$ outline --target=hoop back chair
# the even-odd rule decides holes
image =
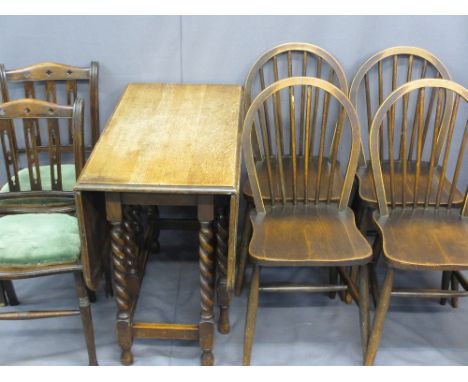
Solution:
[[[244,107],[247,112],[253,99],[269,85],[279,80],[296,76],[312,76],[325,79],[334,84],[347,95],[348,85],[343,68],[335,58],[325,50],[317,46],[306,43],[285,43],[269,50],[262,55],[252,67],[247,76],[244,87]],[[243,229],[239,253],[239,267],[235,289],[236,295],[240,295],[243,288],[246,264],[248,245],[252,230],[249,218],[250,213],[253,208],[253,194],[248,180],[243,185],[243,194],[246,200],[246,205],[243,222]],[[275,143],[281,145],[283,152],[283,161],[288,164],[283,167],[286,181],[285,190],[287,199],[292,199],[293,188],[291,182],[291,146],[290,137],[286,134]],[[262,154],[259,145],[261,138],[257,129],[252,129],[254,154],[256,159],[262,159]],[[300,125],[304,126],[306,95],[304,86],[300,93],[300,104],[298,108]],[[314,108],[311,114],[311,123],[314,129],[317,124],[319,98],[317,89],[315,89],[312,102]],[[282,101],[276,97],[272,106],[276,108],[278,114],[275,118],[286,125],[291,122],[287,119],[283,121],[282,111],[278,104]],[[300,130],[297,138],[298,156],[304,156],[304,141],[303,130]],[[268,172],[265,161],[263,161],[264,166],[258,169],[260,182],[267,182]],[[277,162],[273,160],[272,165],[274,174],[279,171]],[[299,177],[303,176],[303,168],[300,163],[297,169]],[[270,122],[267,118],[266,122],[268,131],[271,131]],[[269,113],[270,105],[265,105],[265,113]],[[298,184],[299,192],[302,193],[302,184]],[[265,193],[263,197],[268,199],[269,194]],[[341,177],[337,170],[335,177]],[[335,192],[334,197],[340,197]],[[261,188],[266,190],[266,186]]]
[[[255,207],[251,215],[253,233],[249,248],[249,258],[254,265],[247,312],[244,348],[244,365],[250,363],[259,291],[272,292],[302,291],[307,292],[332,292],[348,290],[360,301],[363,344],[367,344],[367,314],[368,310],[367,267],[362,267],[359,298],[356,288],[342,267],[367,264],[371,255],[371,249],[365,238],[358,231],[354,221],[354,215],[348,204],[359,155],[360,139],[359,124],[355,110],[344,93],[328,81],[306,77],[293,77],[275,82],[257,96],[248,110],[243,127],[242,146]],[[340,274],[345,281],[345,285],[260,285],[260,267],[286,267],[284,266],[338,267]],[[289,119],[288,129],[291,137],[297,137],[301,131],[304,138],[302,151],[295,138],[290,141],[290,161],[285,161],[281,140],[286,132],[278,116],[278,108],[282,106],[282,115]],[[318,88],[320,115],[316,117],[320,121],[315,127],[312,123],[313,95]],[[255,158],[252,129],[258,129],[259,145],[264,162]],[[301,125],[297,112],[302,99],[298,96],[303,90],[305,94],[304,105],[305,117]],[[331,176],[339,166],[339,157],[345,158],[344,177],[340,178]],[[259,170],[263,165],[267,168],[267,182],[262,182],[259,177]],[[290,176],[289,182],[292,186],[291,199],[286,196],[286,176]],[[278,173],[274,175],[272,161],[277,163]],[[273,129],[268,130],[267,119],[272,120]],[[303,168],[303,175],[298,174],[299,165]],[[270,106],[269,113],[264,110],[266,105]],[[289,172],[285,171],[285,166],[291,166]],[[335,112],[328,114],[328,107]],[[280,98],[284,102],[274,102]],[[350,141],[349,148],[344,147]]]
[[[77,219],[73,215],[76,209],[63,199],[64,189],[63,174],[61,170],[62,159],[60,149],[60,127],[67,130],[70,122],[73,140],[72,145],[73,163],[75,174],[79,175],[84,165],[83,108],[83,101],[78,97],[72,107],[33,99],[21,99],[0,104],[0,137],[8,183],[10,192],[0,193],[0,272],[0,280],[7,281],[71,272],[75,277],[75,284],[79,300],[79,310],[32,311],[28,312],[0,312],[0,320],[29,319],[80,315],[84,329],[90,365],[97,364],[89,300],[83,278],[80,260],[80,238]],[[17,132],[22,132],[25,142],[28,178],[24,179],[20,173],[20,157],[16,144],[19,137]],[[49,122],[48,137],[38,145],[36,124],[42,121]],[[40,162],[47,157],[51,172],[47,175],[40,171]],[[41,203],[44,198],[56,200],[52,203]],[[50,181],[51,189],[43,180],[44,174]],[[59,124],[63,120],[67,124]],[[40,151],[40,147],[48,148]],[[23,203],[26,198],[29,202]]]
[[[378,209],[373,216],[383,241],[383,254],[389,268],[386,274],[374,321],[372,334],[366,358],[366,364],[372,364],[375,358],[391,296],[408,297],[443,298],[468,296],[468,284],[459,271],[468,269],[468,187],[467,168],[468,164],[466,147],[468,142],[468,90],[450,80],[434,79],[420,79],[404,85],[395,90],[383,103],[375,115],[370,134],[370,151],[372,170],[375,181],[375,190],[378,202]],[[394,189],[386,187],[383,175],[383,160],[380,153],[380,136],[385,133],[381,124],[395,108],[404,103],[407,98],[412,96],[418,100],[416,110],[419,116],[416,126],[415,159],[414,176],[408,171],[409,163],[408,156],[410,135],[408,129],[408,115],[403,121],[403,132],[400,144],[403,148],[401,193],[397,194]],[[442,289],[393,289],[393,276],[396,269],[401,270],[411,269],[420,271],[437,270],[450,272],[452,278],[462,285],[464,290],[460,291],[452,286],[452,290],[448,290],[447,285],[442,285]],[[430,106],[425,95],[430,92],[435,95],[438,112],[427,124],[422,117]],[[440,99],[444,98],[444,93],[453,95],[454,101],[451,108],[445,108],[446,118],[441,116]],[[449,183],[437,181],[434,185],[436,168],[440,168],[440,178],[447,178]],[[428,173],[426,177],[422,177],[423,163],[428,163]],[[398,142],[394,141],[389,150],[399,150]],[[460,194],[456,187],[463,187],[466,191],[464,195]],[[424,138],[425,133],[429,144],[425,145]],[[445,129],[446,133],[441,137],[440,132]],[[394,177],[394,173],[390,171],[389,176]],[[454,202],[461,198],[461,203]],[[423,199],[416,195],[422,195]]]
[[[350,93],[350,100],[358,111],[362,109],[359,101],[365,100],[365,114],[368,128],[367,137],[370,132],[370,128],[376,111],[390,93],[403,84],[418,78],[434,78],[451,79],[449,72],[443,63],[431,53],[421,48],[401,46],[383,50],[370,57],[358,70],[352,82]],[[402,156],[403,146],[396,152],[384,150],[385,140],[395,139],[401,133],[402,125],[397,121],[403,117],[396,115],[395,107],[382,123],[387,126],[388,131],[393,133],[385,137],[381,134],[380,143],[381,157],[387,157],[383,167],[385,183],[391,180],[392,187],[397,186],[397,195],[400,191]],[[377,202],[374,190],[371,171],[367,165],[365,151],[363,145],[360,156],[360,167],[358,171],[359,187],[359,198],[367,204],[376,207]],[[420,115],[414,111],[419,101],[411,102],[406,98],[404,108],[399,109],[402,114],[413,114],[413,120],[409,122],[407,129],[411,130],[411,138],[408,142],[409,148],[408,156],[411,164],[408,168],[409,173],[413,171],[415,163],[410,159],[414,155],[416,139],[416,127]],[[426,114],[423,115],[424,127],[423,141],[426,140],[428,125],[433,114],[438,112],[442,115],[448,116],[442,111],[446,108],[450,109],[453,104],[453,97],[449,96],[437,105],[435,91],[430,96]],[[446,131],[439,131],[442,140]],[[389,171],[393,171],[395,176],[389,177]],[[436,149],[437,156],[440,152],[439,145]],[[418,196],[423,199],[423,194]]]

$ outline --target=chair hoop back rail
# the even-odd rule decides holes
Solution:
[[[312,76],[325,79],[334,84],[347,94],[348,90],[348,85],[345,72],[340,64],[329,52],[318,46],[306,43],[294,42],[279,45],[265,52],[257,61],[249,71],[244,86],[244,106],[246,113],[253,99],[260,93],[255,91],[257,81],[261,92],[269,85],[281,79],[288,78],[295,76]],[[300,115],[301,125],[305,116],[305,87],[301,91]],[[314,111],[312,115],[313,120],[311,124],[315,125],[315,122],[318,98],[316,94],[314,104]],[[278,106],[280,99],[275,99],[276,107],[279,114],[278,116],[281,121],[281,112]],[[256,157],[259,153],[258,147],[254,146]],[[259,142],[260,137],[255,136],[254,139]]]
[[[44,120],[48,122],[62,120],[68,120],[73,136],[73,145],[74,169],[77,178],[84,165],[83,106],[83,99],[77,98],[72,106],[62,105],[40,100],[27,98],[0,104],[0,137],[8,182],[9,192],[0,193],[0,199],[10,199],[35,198],[48,197],[57,198],[69,196],[70,192],[63,191],[62,176],[62,154],[59,148],[61,143],[60,125],[58,123],[48,124],[48,139],[41,153],[38,148],[36,130],[33,121]],[[29,184],[29,189],[22,190],[21,177],[19,173],[20,159],[17,144],[17,137],[14,120],[22,120],[22,127],[25,144],[25,151],[27,162],[27,177],[22,180]],[[45,206],[41,209],[36,203],[30,206],[24,205],[1,205],[1,211],[8,212],[22,212],[40,209],[52,212],[62,212],[65,205],[73,212],[73,207],[67,202],[62,205]],[[45,189],[40,177],[45,175],[41,170],[40,162],[44,154],[48,156],[48,171],[50,171],[50,190]]]
[[[293,77],[275,82],[260,93],[250,106],[246,116],[243,128],[243,147],[248,175],[252,188],[256,212],[263,215],[266,211],[257,173],[256,163],[252,147],[252,127],[259,126],[261,131],[262,145],[265,153],[264,157],[268,168],[271,168],[271,161],[274,155],[271,149],[271,143],[274,139],[267,133],[265,105],[274,98],[279,98],[281,89],[289,89],[289,113],[291,137],[296,137],[296,117],[294,88],[306,88],[306,107],[304,124],[298,127],[304,131],[304,156],[298,158],[295,139],[291,139],[293,198],[294,205],[301,200],[306,204],[310,200],[308,196],[310,185],[307,178],[315,147],[318,143],[317,172],[314,192],[316,204],[320,201],[320,192],[322,168],[326,161],[332,168],[330,174],[334,173],[333,167],[337,162],[337,154],[345,123],[345,116],[348,117],[351,130],[351,146],[348,164],[338,203],[340,209],[345,209],[347,206],[357,165],[360,143],[360,137],[359,124],[356,111],[345,94],[331,83],[317,78],[305,77]],[[313,87],[323,92],[322,106],[325,111],[330,101],[330,96],[339,102],[340,111],[333,133],[330,151],[330,159],[325,152],[325,136],[327,125],[325,114],[322,114],[322,121],[320,131],[310,131],[311,118],[312,94]],[[297,169],[299,159],[304,162],[304,195],[297,195]],[[277,150],[277,160],[279,164],[280,176],[281,203],[285,203],[284,179],[281,173],[282,161],[282,153],[281,148]],[[270,200],[273,206],[278,198],[274,195],[273,174],[269,169]],[[333,177],[329,177],[326,202],[331,202],[331,189],[333,185]],[[276,141],[280,140],[279,119],[275,117]],[[314,144],[313,140],[318,132],[320,136]],[[255,124],[256,117],[260,122]],[[272,102],[275,110],[275,102]],[[278,113],[273,110],[277,117]],[[282,147],[281,143],[278,147]]]
[[[90,124],[90,149],[93,148],[99,136],[99,112],[98,89],[98,62],[92,61],[89,67],[79,67],[50,62],[44,62],[26,67],[6,70],[4,65],[0,65],[0,89],[4,103],[10,101],[9,88],[9,84],[18,83],[22,83],[24,88],[24,98],[39,98],[40,89],[38,85],[44,83],[44,91],[45,101],[56,103],[66,103],[59,100],[61,92],[59,88],[59,84],[64,83],[66,102],[67,105],[72,106],[78,95],[78,83],[88,83]],[[71,151],[70,145],[62,144],[60,149],[66,151]],[[72,127],[70,121],[69,128],[69,142],[72,142]],[[41,141],[40,130],[38,127],[38,145],[41,146]]]
[[[379,146],[383,120],[390,113],[398,101],[406,98],[410,93],[418,91],[418,103],[417,112],[420,116],[417,126],[416,159],[415,178],[412,185],[415,190],[413,195],[417,195],[417,189],[420,187],[426,190],[425,199],[422,203],[414,197],[412,201],[405,199],[405,190],[408,185],[409,177],[405,180],[407,161],[403,155],[403,178],[402,199],[401,203],[403,208],[408,206],[415,208],[422,205],[427,208],[429,204],[431,187],[435,167],[442,161],[441,180],[448,176],[448,162],[450,151],[453,147],[452,140],[458,112],[460,108],[460,98],[468,102],[468,90],[462,86],[449,80],[435,79],[419,79],[403,85],[391,93],[376,112],[370,131],[370,151],[372,167],[380,216],[389,216],[389,205],[395,208],[395,202],[388,199],[384,185],[381,163],[381,155]],[[424,99],[426,88],[431,88],[432,94],[450,91],[454,96],[454,101],[451,108],[446,108],[444,119],[448,121],[447,132],[442,139],[436,132],[441,130],[440,123],[440,118],[435,118],[432,124],[432,141],[430,146],[429,173],[427,184],[420,184],[420,177],[423,152],[423,138],[424,128],[421,116],[423,115],[425,106]],[[468,122],[465,120],[464,132],[461,139],[455,167],[452,177],[450,190],[447,194],[447,200],[442,201],[444,181],[439,182],[436,198],[435,208],[439,208],[443,202],[450,210],[456,192],[468,138]],[[465,192],[464,201],[461,210],[462,216],[466,217],[468,213],[467,208],[467,192]],[[440,156],[437,152],[436,146],[440,146]],[[407,121],[403,120],[405,126]]]
[[[420,48],[408,46],[397,46],[380,51],[371,57],[361,65],[353,79],[350,90],[349,98],[359,113],[359,107],[358,103],[360,90],[364,87],[366,104],[366,114],[368,129],[370,133],[370,128],[374,115],[372,101],[375,98],[378,102],[377,106],[380,106],[388,94],[403,83],[412,81],[417,67],[417,63],[420,62],[420,78],[440,78],[450,80],[451,77],[445,65],[434,55],[430,52]],[[424,118],[426,131],[427,129],[427,124],[433,112],[435,102],[435,92],[430,97],[430,105]],[[386,123],[392,131],[395,127],[395,111],[393,110],[388,117]],[[364,147],[362,147],[360,157],[360,166],[366,166],[366,157]],[[386,64],[391,64],[391,76],[386,82],[384,68]],[[450,109],[453,104],[453,97],[448,96],[445,102],[444,108]],[[377,84],[372,87],[371,77],[376,70],[377,72]],[[409,111],[408,101],[405,100],[405,108],[402,112],[406,115]],[[416,114],[412,125],[414,131],[414,127],[418,122],[419,116]],[[446,129],[442,128],[440,132],[442,140]],[[415,138],[412,134],[411,147],[414,147]],[[441,127],[446,127],[449,121],[445,120]],[[403,65],[402,57],[406,57],[406,65]],[[371,95],[376,92],[378,92],[377,98]],[[440,153],[440,147],[437,147],[436,153]],[[383,145],[382,138],[381,139],[381,147]],[[385,83],[390,80],[390,84]],[[386,88],[390,90],[386,92]]]

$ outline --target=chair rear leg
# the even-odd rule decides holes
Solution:
[[[337,285],[339,281],[338,276],[338,272],[337,268],[333,267],[329,269],[329,283],[332,285]],[[334,299],[336,296],[336,292],[329,292],[329,297],[330,299]]]
[[[79,307],[87,349],[88,353],[89,363],[90,366],[94,366],[98,365],[96,353],[94,334],[91,312],[90,302],[88,296],[87,289],[84,282],[82,272],[74,272],[75,280],[75,285],[79,301]]]
[[[257,264],[255,264],[253,270],[249,295],[246,317],[244,337],[243,366],[247,366],[250,365],[253,342],[258,306],[259,290],[260,268]]]
[[[377,308],[374,319],[371,334],[369,340],[364,364],[368,366],[373,364],[375,360],[376,355],[382,334],[383,326],[385,319],[389,306],[393,284],[394,272],[393,268],[389,268],[386,274]]]
[[[3,281],[0,281],[0,307],[3,307],[7,305],[7,302],[4,289],[3,286]]]
[[[451,272],[449,271],[444,271],[442,272],[441,289],[444,290],[448,290],[450,285],[451,277]],[[440,304],[442,305],[446,305],[447,299],[445,298],[441,298],[440,300]]]
[[[247,202],[244,214],[243,229],[240,246],[239,247],[239,266],[235,283],[235,295],[238,296],[241,294],[244,286],[245,273],[247,261],[248,248],[252,233],[252,225],[250,219],[250,212],[253,206],[251,201],[247,199]]]
[[[19,302],[14,288],[13,283],[11,280],[5,280],[1,283],[3,283],[4,294],[6,297],[8,304],[8,305],[13,306],[19,305]]]
[[[455,277],[455,272],[451,272],[451,287],[452,291],[458,291],[459,289],[459,282],[456,276]],[[454,308],[458,308],[458,297],[452,297],[451,302],[452,307]]]

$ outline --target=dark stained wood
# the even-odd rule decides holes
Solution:
[[[3,205],[0,211],[0,216],[16,213],[60,212],[65,213],[73,213],[75,209],[69,192],[62,192],[61,170],[56,170],[52,177],[51,191],[43,190],[39,168],[40,160],[37,148],[38,143],[34,121],[43,120],[47,122],[54,121],[49,126],[54,138],[48,141],[49,154],[54,167],[60,168],[60,160],[58,156],[57,147],[59,131],[59,123],[54,123],[61,119],[71,122],[73,137],[73,159],[78,177],[84,162],[83,119],[83,101],[77,98],[72,106],[63,106],[53,103],[29,98],[20,100],[11,101],[0,104],[0,131],[3,152],[10,191],[2,194],[2,200],[14,201],[13,205]],[[0,313],[0,320],[33,319],[80,315],[87,346],[89,361],[89,365],[97,365],[89,297],[84,283],[81,264],[73,262],[53,265],[45,265],[39,264],[21,267],[0,266],[0,279],[7,288],[10,305],[18,304],[10,280],[47,276],[60,273],[68,273],[73,272],[75,276],[75,286],[79,302],[79,309],[75,310],[63,309],[59,310],[10,312]],[[29,178],[32,191],[21,190],[21,186],[18,182],[18,168],[16,164],[19,160],[16,149],[16,132],[12,121],[17,119],[27,122],[22,124],[26,145]],[[58,201],[49,205],[23,203],[26,199],[46,197],[50,200]]]
[[[45,100],[56,103],[60,93],[63,93],[68,105],[72,106],[77,96],[78,87],[83,85],[87,87],[89,96],[86,102],[86,106],[89,110],[90,119],[89,123],[85,123],[85,134],[89,139],[90,143],[89,150],[93,148],[100,134],[99,123],[99,105],[98,82],[98,62],[92,61],[89,67],[80,67],[50,62],[43,62],[26,67],[13,69],[6,69],[0,63],[0,91],[2,96],[3,102],[10,101],[9,90],[10,85],[16,83],[21,83],[24,85],[26,98],[35,98],[41,92],[36,92],[36,88],[44,87]],[[70,146],[73,140],[72,138],[71,125],[69,125],[68,141],[63,146],[63,150]],[[41,137],[39,129],[36,128],[37,134],[37,143],[40,147],[44,141]],[[50,123],[54,126],[54,121]]]
[[[303,207],[287,205],[269,209],[265,215],[258,214],[252,218],[253,234],[250,244],[249,254],[252,262],[257,262],[263,266],[329,266],[358,265],[368,262],[371,250],[366,240],[358,230],[354,221],[354,215],[351,210],[338,211],[337,206],[321,204]]]
[[[128,365],[133,362],[132,344],[134,337],[198,340],[201,351],[201,365],[213,365],[216,291],[221,311],[218,330],[226,333],[229,329],[228,311],[230,302],[229,295],[233,279],[240,168],[240,134],[239,121],[241,108],[242,90],[240,86],[228,85],[147,84],[129,84],[75,187],[79,208],[80,229],[86,240],[85,275],[92,288],[97,287],[100,261],[105,261],[103,237],[109,238],[112,254],[114,289],[117,306],[116,328],[122,363]],[[200,304],[200,318],[198,324],[181,325],[174,323],[135,323],[133,319],[148,254],[155,246],[154,238],[159,229],[156,206],[196,206],[198,213],[197,222],[186,222],[199,231]],[[146,211],[145,219],[138,218]]]
[[[248,304],[244,340],[244,366],[250,363],[259,291],[278,292],[326,292],[343,290],[342,285],[315,286],[307,285],[265,285],[260,284],[259,268],[300,266],[317,267],[337,267],[345,288],[358,304],[362,302],[363,306],[360,315],[362,329],[368,333],[368,291],[359,295],[355,284],[343,267],[357,265],[366,267],[372,256],[372,250],[366,239],[356,227],[354,215],[348,204],[359,156],[360,142],[360,128],[356,113],[346,95],[328,81],[306,77],[292,77],[275,82],[257,96],[248,110],[243,126],[243,149],[255,210],[250,214],[253,231],[248,253],[250,261],[255,264]],[[297,163],[304,163],[302,158],[296,162],[294,155],[286,165],[285,159],[266,152],[269,144],[266,133],[261,135],[260,147],[265,150],[261,156],[267,161],[266,182],[263,162],[254,156],[252,129],[259,125],[255,122],[259,111],[269,99],[288,99],[290,113],[295,115],[300,99],[289,96],[304,88],[309,96],[316,88],[324,93],[320,107],[321,113],[316,119],[320,122],[317,132],[317,146],[310,146],[306,153],[310,167],[314,167],[315,175],[308,174],[307,183],[296,175]],[[281,188],[281,180],[272,176],[273,159],[292,168],[289,197],[276,198],[277,191]],[[331,199],[333,183],[328,180],[336,174],[335,169],[341,174],[338,153],[349,160],[343,170],[345,177],[334,182],[336,188],[333,192],[338,198]],[[342,128],[346,119],[352,142],[349,149],[343,144]],[[362,285],[367,285],[367,278],[364,272]],[[336,115],[329,115],[331,110],[337,110]],[[275,97],[284,90],[284,97]],[[309,141],[307,128],[304,140]],[[312,102],[306,102],[307,107],[312,107]],[[333,163],[329,164],[330,158],[335,158]],[[298,184],[304,188],[298,191]],[[260,129],[264,123],[260,119]],[[331,102],[337,107],[330,107]],[[328,118],[334,122],[327,123]]]
[[[283,120],[280,94],[276,93],[271,100],[272,112],[274,123],[270,124],[268,111],[270,102],[265,102],[263,106],[264,114],[260,122],[261,131],[270,143],[265,148],[264,156],[257,142],[268,141],[261,137],[256,127],[252,130],[255,156],[258,160],[257,169],[263,197],[270,202],[274,199],[285,201],[309,200],[321,199],[338,200],[343,178],[336,157],[332,156],[332,162],[316,154],[314,159],[311,154],[316,138],[316,128],[320,113],[319,108],[320,88],[313,89],[303,86],[300,90],[300,102],[295,102],[291,87],[288,93],[289,119]],[[329,53],[320,47],[305,43],[286,43],[273,48],[264,53],[251,68],[245,81],[244,106],[246,111],[256,95],[274,82],[300,74],[305,77],[308,72],[318,78],[328,79],[345,93],[349,92],[345,73],[338,61]],[[239,251],[240,261],[236,293],[240,294],[243,284],[246,262],[246,251]],[[252,192],[248,179],[243,185],[243,195],[247,200],[247,205],[252,205]],[[318,195],[314,192],[308,192],[309,187],[305,186],[318,180],[320,182]],[[240,248],[246,248],[249,237],[242,235]],[[328,112],[326,111],[321,121],[321,125],[326,125]],[[281,70],[281,61],[286,61],[286,70]],[[276,152],[276,157],[270,158],[270,152]],[[327,102],[324,103],[323,110],[328,110]],[[297,122],[295,110],[300,110]],[[264,186],[269,185],[276,190],[269,190]],[[249,215],[251,210],[246,208],[245,215]],[[286,136],[299,138],[286,140]],[[260,87],[255,85],[260,79]],[[265,78],[274,80],[268,83]],[[294,57],[300,58],[300,64]],[[335,175],[330,178],[330,172]],[[250,222],[246,216],[245,221]],[[274,141],[270,138],[274,135]]]
[[[383,103],[373,120],[370,135],[370,155],[378,207],[373,216],[383,243],[383,255],[389,267],[378,305],[366,356],[365,364],[370,366],[374,362],[391,296],[400,297],[437,298],[443,305],[449,297],[454,308],[458,305],[458,297],[468,297],[464,282],[460,283],[466,291],[459,291],[459,270],[468,270],[468,221],[464,215],[468,191],[467,185],[459,182],[459,174],[464,171],[462,167],[467,164],[465,148],[468,141],[468,123],[467,119],[468,90],[455,82],[439,79],[421,79],[406,84],[394,91]],[[455,102],[444,112],[445,127],[439,127],[437,116],[434,124],[428,126],[428,136],[438,136],[437,140],[433,137],[428,164],[429,168],[427,177],[420,176],[423,127],[422,121],[423,117],[422,107],[418,108],[417,134],[415,134],[416,168],[414,177],[408,176],[402,186],[405,190],[412,181],[413,196],[400,206],[395,206],[387,196],[379,149],[380,125],[393,106],[412,93],[417,94],[422,103],[425,93],[429,91],[440,93],[441,89]],[[409,269],[422,271],[435,270],[442,270],[442,289],[423,288],[413,289],[393,289],[393,273],[400,269]],[[454,171],[447,171],[449,156],[457,158]],[[434,190],[435,195],[431,195],[431,180],[438,177],[444,181],[439,181]],[[453,140],[455,129],[462,135],[458,142]],[[455,192],[458,185],[466,189],[465,195]],[[415,196],[421,188],[425,193],[424,200],[419,199],[421,195]],[[459,116],[466,119],[455,123]]]
[[[380,233],[384,237],[383,250],[387,261],[393,266],[400,269],[455,270],[468,268],[468,242],[466,238],[468,234],[468,221],[460,218],[460,212],[455,209],[451,210],[420,207],[416,209],[405,209],[397,208],[393,209],[390,216],[379,218],[378,214],[374,214]],[[414,238],[422,238],[420,240]]]

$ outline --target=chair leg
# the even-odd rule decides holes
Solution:
[[[372,329],[371,334],[369,340],[364,364],[368,366],[374,363],[377,351],[380,341],[382,333],[384,321],[388,310],[390,301],[393,283],[394,274],[394,270],[391,268],[389,268],[386,275],[375,315]]]
[[[3,286],[3,281],[0,281],[0,307],[3,307],[7,305],[7,302],[4,289]]]
[[[250,219],[250,212],[252,208],[252,202],[248,199],[244,214],[243,230],[241,238],[241,242],[239,248],[239,266],[237,274],[235,285],[235,295],[238,296],[241,294],[244,286],[245,272],[247,261],[247,257],[249,244],[252,232],[252,225]]]
[[[451,287],[452,291],[458,291],[459,289],[459,282],[456,276],[455,277],[455,272],[451,272]],[[452,297],[451,302],[452,307],[454,308],[458,308],[458,297]]]
[[[74,272],[75,280],[75,285],[79,301],[79,307],[85,338],[88,353],[89,363],[90,366],[94,366],[98,365],[96,353],[94,334],[92,320],[90,303],[89,300],[87,290],[84,283],[83,276],[81,272]]]
[[[356,266],[352,266],[351,268],[349,277],[351,281],[355,284],[357,283],[358,279],[358,267]],[[345,303],[347,304],[351,304],[353,300],[353,296],[350,292],[350,290],[347,290],[345,293]]]
[[[13,306],[19,305],[19,303],[13,284],[14,283],[10,280],[4,280],[3,283],[4,294],[5,294],[8,304],[8,305]]]
[[[444,290],[448,290],[450,285],[451,277],[451,272],[449,271],[444,271],[442,272],[441,289]],[[440,300],[440,304],[442,305],[446,305],[447,299],[445,298],[441,298]]]
[[[338,272],[337,268],[333,267],[329,269],[329,281],[331,285],[337,285],[338,283]],[[334,299],[336,296],[336,292],[329,292],[329,297],[330,299]]]
[[[253,342],[258,306],[259,290],[260,268],[257,264],[254,264],[249,295],[246,317],[244,337],[243,366],[247,366],[250,365]]]
[[[367,265],[361,265],[359,273],[359,312],[360,320],[361,340],[363,356],[363,362],[365,359],[370,331],[369,324],[369,292],[368,273],[368,269]]]
[[[374,307],[377,307],[377,303],[379,299],[379,292],[378,281],[376,271],[376,269],[381,250],[381,239],[380,235],[377,235],[374,241],[373,246],[373,258],[372,262],[368,264],[369,270],[369,276],[371,292]]]

